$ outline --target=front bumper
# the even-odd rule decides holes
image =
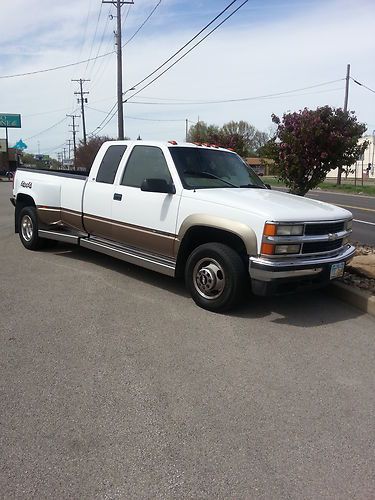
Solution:
[[[349,262],[353,257],[355,253],[355,247],[351,245],[345,245],[339,252],[332,256],[319,257],[306,259],[301,258],[269,259],[261,257],[249,257],[249,271],[253,293],[257,295],[275,295],[300,291],[302,289],[321,287],[330,282],[330,273],[332,264]]]

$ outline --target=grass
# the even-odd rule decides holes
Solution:
[[[338,186],[333,182],[327,181],[322,182],[324,183],[319,184],[318,188],[329,191],[338,192],[345,192],[349,194],[362,194],[370,196],[375,196],[375,185],[358,185],[356,186],[352,183],[344,183]],[[266,183],[276,187],[285,187],[285,184],[277,179],[276,177],[270,176],[265,176],[261,179]]]

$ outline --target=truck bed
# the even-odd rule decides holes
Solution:
[[[47,175],[53,175],[62,177],[73,178],[80,178],[85,180],[89,174],[89,170],[85,171],[68,170],[46,169],[36,169],[28,167],[20,167],[16,170],[20,171],[24,171],[44,174]]]

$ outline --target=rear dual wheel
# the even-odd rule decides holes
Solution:
[[[188,258],[185,270],[185,281],[192,297],[196,304],[205,309],[216,312],[226,311],[239,303],[243,295],[247,278],[245,266],[239,254],[231,248],[221,243],[209,243],[201,245],[194,250]]]
[[[47,240],[39,237],[38,234],[38,226],[37,215],[35,207],[29,206],[21,209],[19,216],[19,222],[18,226],[19,230],[19,236],[22,243],[24,247],[30,250],[37,250],[43,248],[47,246]]]

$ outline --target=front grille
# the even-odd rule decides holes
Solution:
[[[303,244],[302,250],[302,254],[318,253],[331,251],[340,248],[342,245],[343,239],[339,239],[334,241],[316,242],[308,242]]]
[[[344,220],[339,222],[334,222],[315,224],[306,224],[305,231],[305,235],[323,235],[331,233],[336,233],[344,230],[345,224]]]

